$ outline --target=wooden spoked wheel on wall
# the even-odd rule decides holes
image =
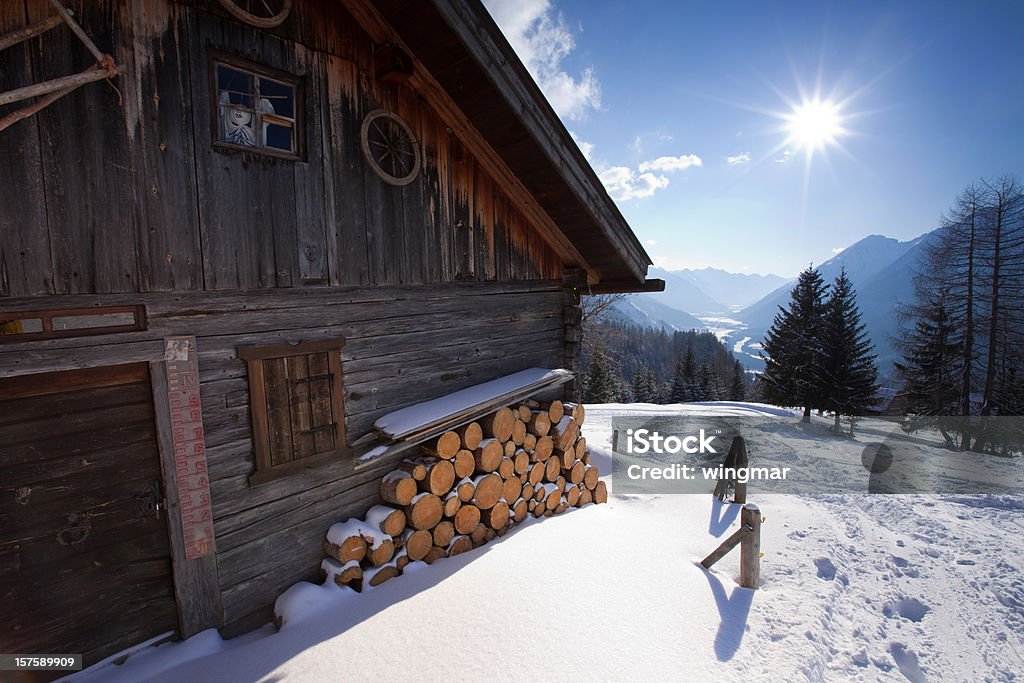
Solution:
[[[398,186],[409,184],[418,174],[421,162],[418,142],[409,126],[399,116],[382,109],[369,112],[364,120],[361,132],[361,141],[363,152],[371,167],[385,182]]]
[[[248,24],[260,28],[273,28],[283,23],[290,13],[292,5],[292,0],[219,0],[220,4],[235,17]]]

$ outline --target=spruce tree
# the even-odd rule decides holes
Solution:
[[[686,403],[695,400],[693,383],[694,367],[694,358],[692,348],[688,347],[685,355],[681,354],[676,364],[671,391],[670,400],[673,403]]]
[[[811,409],[823,409],[821,360],[822,354],[821,330],[825,307],[824,301],[828,288],[815,268],[810,267],[799,275],[797,283],[791,293],[789,309],[781,307],[764,339],[762,356],[766,364],[764,375],[764,398],[768,401],[782,406],[797,405],[804,407],[803,421],[810,422]]]
[[[907,410],[912,416],[907,423],[908,432],[933,426],[941,432],[949,448],[958,448],[957,439],[947,428],[945,416],[958,415],[961,411],[960,401],[963,351],[959,336],[948,309],[945,294],[941,293],[926,302],[919,302],[914,311],[913,327],[901,342],[904,358],[894,366],[904,381],[904,390],[907,400]]]
[[[608,359],[602,351],[595,350],[592,355],[589,371],[587,375],[585,384],[586,396],[586,402],[593,403],[609,403],[615,401],[616,391],[616,382],[610,370]]]
[[[736,360],[734,366],[731,386],[729,394],[730,401],[745,401],[746,389],[745,372],[740,362]]]
[[[822,347],[821,366],[821,394],[824,408],[835,413],[834,432],[839,432],[841,415],[859,415],[870,407],[875,397],[877,373],[875,359],[865,326],[861,322],[861,315],[856,303],[856,294],[852,284],[843,268],[832,285],[829,299],[825,307],[821,338]]]
[[[703,360],[700,365],[697,372],[697,401],[716,401],[721,399],[721,390],[717,376],[708,360]]]

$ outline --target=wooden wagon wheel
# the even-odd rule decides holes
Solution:
[[[292,0],[219,0],[220,4],[230,13],[240,20],[250,25],[260,28],[273,28],[285,21],[291,10]]]
[[[371,167],[385,182],[398,186],[409,184],[417,175],[421,162],[419,146],[411,128],[398,116],[380,108],[369,113],[364,120],[361,132],[361,143],[363,152]]]

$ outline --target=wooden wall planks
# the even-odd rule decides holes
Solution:
[[[296,0],[292,21],[265,33],[237,23],[215,4],[201,0],[71,0],[70,5],[102,50],[111,51],[123,71],[112,84],[93,83],[0,135],[0,310],[13,311],[53,307],[143,304],[149,327],[142,332],[0,344],[0,377],[163,359],[163,337],[184,334],[197,336],[224,621],[231,631],[267,619],[275,596],[295,580],[312,577],[321,555],[320,542],[329,524],[377,502],[377,482],[399,457],[355,471],[350,461],[313,469],[252,489],[247,483],[253,467],[248,383],[236,347],[342,337],[348,439],[358,439],[383,413],[531,366],[558,367],[566,357],[560,259],[481,162],[423,96],[407,87],[374,83],[373,42],[339,3]],[[305,94],[303,158],[297,162],[213,147],[210,50],[219,50],[300,76]],[[380,106],[396,112],[411,126],[420,144],[424,163],[416,181],[399,189],[384,182],[365,165],[357,136],[365,113]],[[0,90],[79,70],[90,60],[65,27],[5,52]],[[0,7],[0,30],[24,25],[50,13],[47,0],[28,0]],[[129,421],[122,432],[129,439],[136,423]]]
[[[112,52],[122,71],[111,87],[102,82],[86,86],[0,135],[0,227],[0,296],[273,288],[328,284],[393,284],[559,278],[562,260],[539,236],[513,202],[425,98],[407,86],[378,84],[373,78],[373,42],[339,3],[297,2],[290,20],[274,31],[259,31],[236,22],[215,4],[189,0],[74,0],[70,5],[101,49]],[[303,84],[305,150],[300,162],[212,146],[211,57],[218,50],[297,75]],[[396,112],[410,125],[419,141],[424,163],[416,181],[400,189],[385,183],[365,165],[357,138],[364,114],[380,106]],[[76,71],[92,60],[65,26],[6,51],[0,87],[13,87]],[[0,13],[0,27],[17,27],[51,13],[46,0],[7,4]]]
[[[355,471],[351,462],[332,463],[253,488],[247,482],[254,469],[246,364],[236,354],[237,347],[344,337],[347,343],[342,351],[347,433],[351,441],[365,434],[381,414],[531,366],[559,367],[564,358],[564,300],[560,281],[502,282],[498,281],[369,288],[319,287],[240,292],[155,293],[139,295],[80,295],[54,298],[67,306],[113,305],[128,298],[146,304],[150,329],[126,334],[47,340],[0,345],[0,377],[103,365],[130,360],[160,362],[163,352],[162,337],[188,333],[197,337],[209,474],[218,550],[218,572],[225,624],[236,629],[268,615],[275,596],[298,578],[311,578],[320,559],[322,535],[331,523],[360,512],[376,501],[378,482],[400,456]],[[39,303],[34,297],[7,300],[13,310]],[[8,438],[14,427],[0,424]]]

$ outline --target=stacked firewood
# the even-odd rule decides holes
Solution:
[[[418,456],[407,458],[380,482],[380,495],[385,503],[373,506],[361,519],[350,519],[330,527],[324,545],[327,556],[321,567],[325,580],[360,591],[365,583],[374,587],[401,573],[410,562],[428,562],[463,553],[502,535],[529,516],[540,517],[562,513],[569,508],[607,501],[607,487],[591,464],[585,438],[579,435],[585,412],[581,404],[528,401],[500,409],[478,421],[447,432],[422,447]]]

